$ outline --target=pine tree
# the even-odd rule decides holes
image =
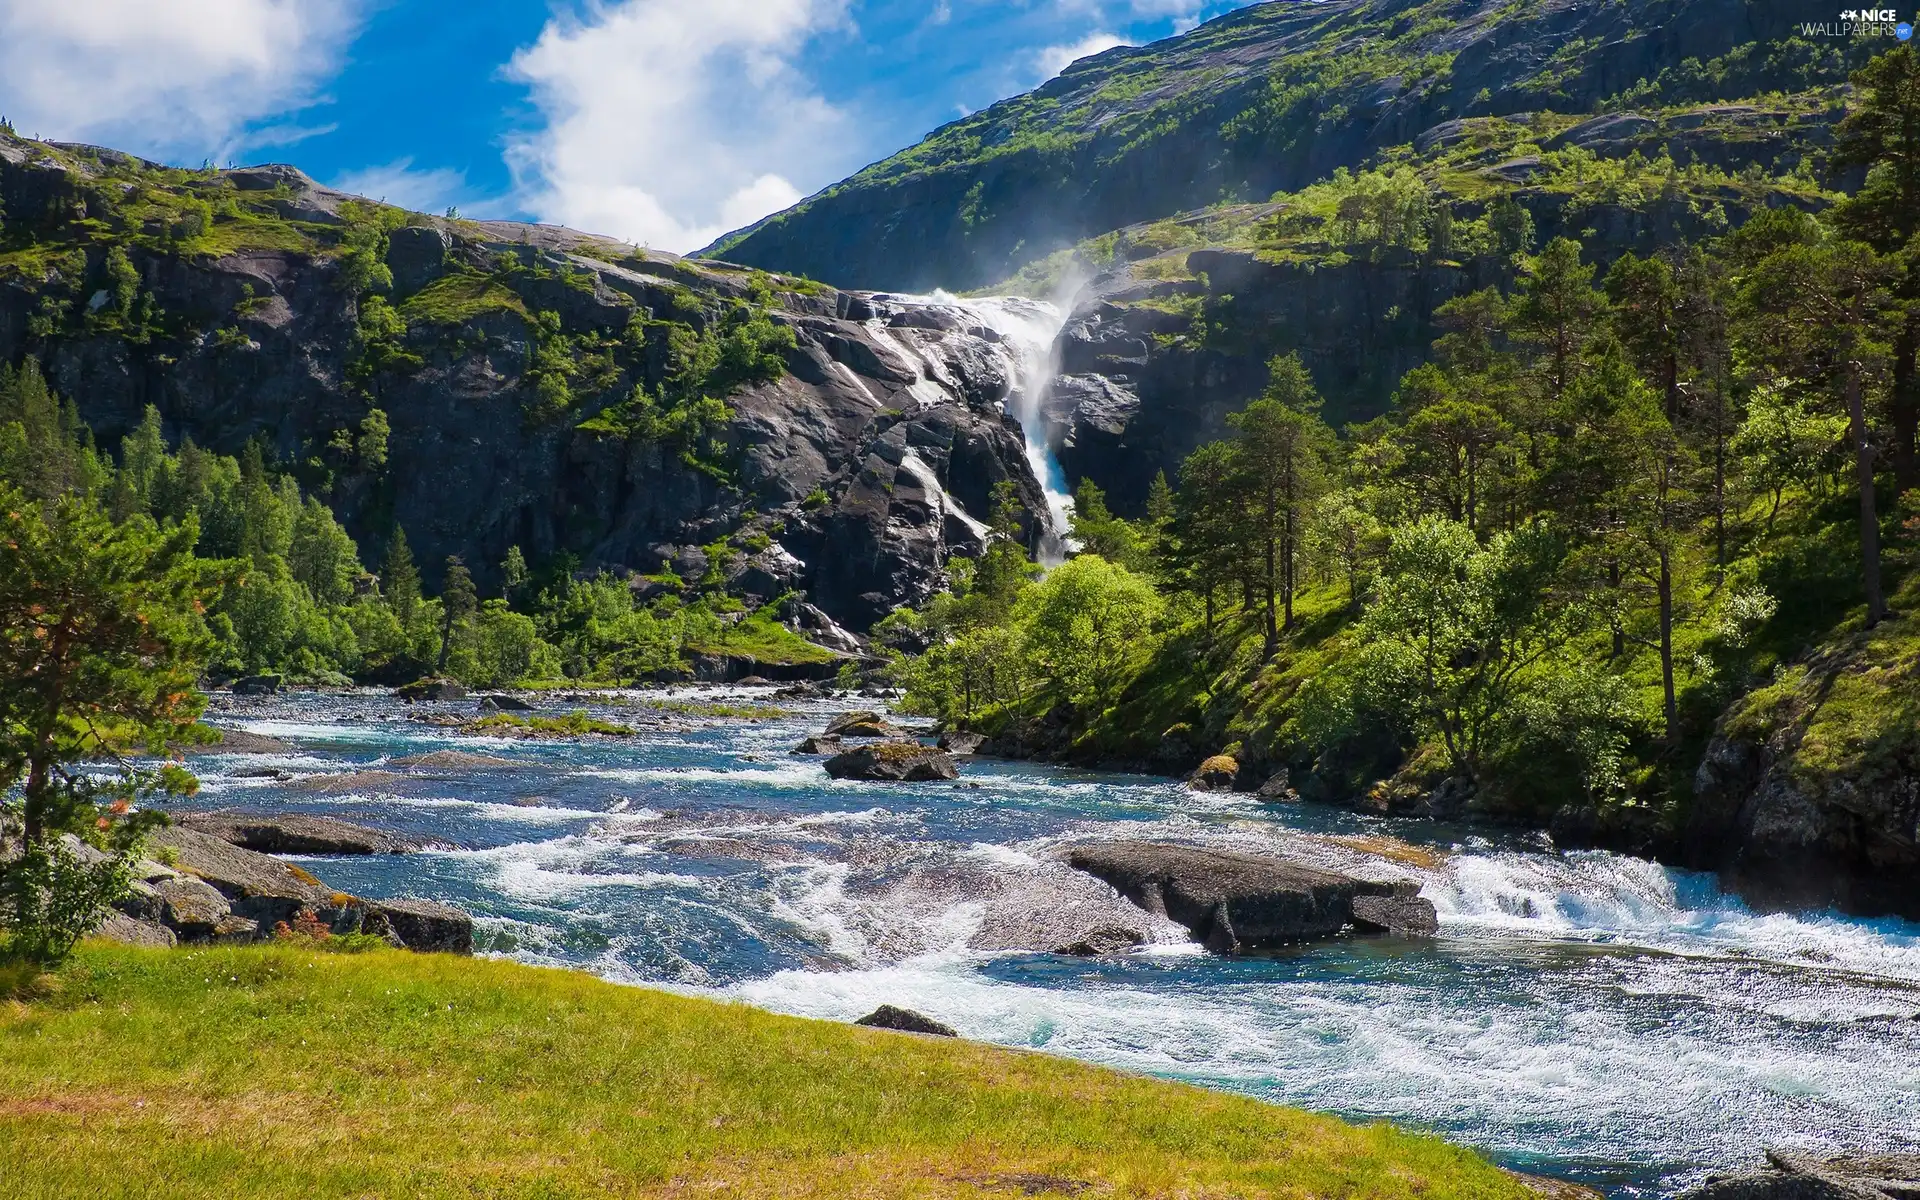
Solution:
[[[464,623],[478,609],[478,596],[469,572],[459,556],[448,556],[445,565],[441,599],[443,610],[442,638],[436,670],[445,671],[455,627]]]
[[[410,630],[421,599],[420,577],[411,554],[403,529],[396,525],[380,575],[386,603],[399,622],[403,630]]]

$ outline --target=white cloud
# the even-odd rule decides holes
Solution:
[[[829,179],[844,172],[851,123],[797,70],[795,62],[810,37],[845,24],[847,0],[622,0],[589,8],[584,21],[556,17],[533,45],[515,55],[508,73],[530,85],[546,125],[510,143],[508,155],[528,208],[541,218],[671,251],[687,251],[789,205],[802,196],[794,178]]]
[[[359,19],[359,0],[0,0],[0,109],[22,133],[68,140],[95,140],[156,154],[224,156],[238,146],[247,122],[312,103],[317,85],[331,74]]]
[[[449,206],[458,206],[469,200],[470,189],[464,173],[452,168],[414,169],[411,156],[382,165],[370,167],[339,177],[330,184],[335,189],[420,212],[439,213]]]
[[[1124,39],[1107,32],[1097,32],[1087,36],[1076,43],[1046,47],[1035,52],[1034,63],[1045,79],[1051,79],[1075,61],[1127,43]]]

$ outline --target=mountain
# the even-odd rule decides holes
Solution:
[[[994,487],[1009,482],[1030,511],[1045,511],[1018,426],[1003,410],[1019,368],[1002,336],[962,309],[892,305],[743,267],[683,260],[562,228],[427,218],[334,192],[285,165],[222,171],[179,170],[99,148],[28,141],[0,127],[0,364],[34,358],[103,446],[114,446],[155,406],[168,437],[236,456],[251,442],[332,507],[372,563],[398,527],[425,563],[460,554],[489,589],[512,546],[531,560],[705,579],[766,600],[798,588],[835,619],[857,629],[936,588],[949,555],[980,552]],[[390,432],[373,450],[359,444],[376,409]]]
[[[1044,85],[940,128],[917,144],[707,249],[707,256],[819,278],[841,286],[914,290],[982,288],[1006,279],[1026,263],[1106,231],[1221,202],[1264,200],[1412,143],[1448,121],[1522,114],[1618,114],[1840,85],[1876,39],[1805,39],[1794,32],[1809,18],[1805,5],[1781,0],[1558,0],[1276,0],[1236,11],[1174,38],[1084,58]],[[1681,138],[1688,148],[1734,170],[1757,160],[1771,166],[1784,148],[1776,130]]]
[[[1051,389],[1048,433],[1070,480],[1093,479],[1123,513],[1140,513],[1152,478],[1225,431],[1225,417],[1260,393],[1271,357],[1297,351],[1312,372],[1336,427],[1385,413],[1401,376],[1430,357],[1440,305],[1482,287],[1511,285],[1528,250],[1565,234],[1602,270],[1627,250],[1642,254],[1731,230],[1765,207],[1824,208],[1859,179],[1828,176],[1833,126],[1844,112],[1847,77],[1881,40],[1799,37],[1804,8],[1771,0],[1492,3],[1485,0],[1276,0],[1234,12],[1173,39],[1085,58],[1042,87],[937,130],[922,142],[708,249],[711,256],[861,287],[970,288],[1066,298],[1072,309],[1057,349],[1063,375]]]

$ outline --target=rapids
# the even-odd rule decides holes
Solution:
[[[446,848],[408,856],[311,862],[329,885],[376,897],[411,895],[447,901],[475,913],[484,952],[590,970],[614,980],[733,998],[785,1012],[845,1021],[888,1001],[923,1011],[973,1036],[1334,1112],[1428,1128],[1521,1169],[1581,1180],[1620,1196],[1668,1196],[1708,1172],[1753,1162],[1760,1146],[1920,1148],[1920,925],[1818,913],[1757,915],[1702,876],[1635,859],[1305,806],[1265,807],[1246,796],[1194,795],[1165,780],[988,761],[965,762],[962,785],[838,783],[788,750],[838,706],[804,702],[790,718],[742,724],[671,716],[633,741],[535,742],[453,736],[385,697],[301,695],[233,703],[210,720],[291,742],[287,755],[202,757],[200,806],[325,813],[435,840]],[[1136,953],[1095,959],[993,949],[999,925],[1068,885],[1048,851],[1084,835],[1168,838],[1301,856],[1335,867],[1417,876],[1442,916],[1436,941],[1352,940],[1233,960],[1208,956],[1163,922]],[[404,780],[314,787],[312,776],[387,767],[391,760],[454,746],[514,764],[414,771]],[[618,704],[592,709],[617,721],[637,711]]]

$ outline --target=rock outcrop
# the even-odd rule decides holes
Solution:
[[[223,811],[184,814],[176,820],[181,827],[210,835],[241,848],[273,855],[369,855],[405,853],[419,848],[418,844],[377,830],[333,819],[300,814],[263,814]]]
[[[949,753],[914,742],[878,742],[842,751],[823,764],[829,775],[837,779],[902,782],[921,782],[958,779],[958,767]]]
[[[946,1025],[917,1012],[887,1004],[883,1004],[873,1012],[855,1021],[856,1025],[949,1038],[958,1037],[957,1031]]]
[[[1101,879],[1148,912],[1165,916],[1185,927],[1212,951],[1229,953],[1336,935],[1352,927],[1415,932],[1421,911],[1432,921],[1432,905],[1417,899],[1418,884],[1372,882],[1271,857],[1155,842],[1112,842],[1070,846],[1061,855],[1064,862]],[[1356,902],[1370,915],[1356,914]]]
[[[1920,640],[1904,615],[1830,645],[1778,671],[1774,681],[1738,701],[1725,713],[1696,773],[1685,851],[1695,865],[1719,870],[1727,883],[1758,905],[1792,907],[1835,905],[1863,915],[1897,914],[1920,919]]]
[[[585,568],[702,578],[717,570],[736,594],[765,602],[803,590],[828,647],[857,654],[856,630],[935,591],[951,556],[980,554],[995,487],[1010,483],[1029,514],[1047,511],[1017,423],[1003,408],[1018,368],[1005,339],[963,309],[905,297],[863,296],[733,267],[695,263],[566,229],[410,215],[404,227],[379,234],[391,288],[345,286],[340,231],[370,211],[283,165],[203,174],[189,186],[156,165],[103,149],[0,136],[0,197],[11,235],[25,212],[37,252],[0,261],[0,362],[32,354],[105,445],[114,446],[155,405],[167,436],[231,455],[258,438],[283,461],[325,460],[335,480],[330,501],[368,560],[376,562],[394,525],[404,527],[418,562],[463,556],[483,593],[498,592],[498,564],[514,545],[534,563],[570,554]],[[727,411],[695,441],[656,434],[627,409],[636,390],[655,395],[685,356],[684,345],[743,312],[760,313],[785,344],[771,351],[783,369],[715,384]],[[214,207],[212,231],[197,240],[167,237],[125,214],[139,188]],[[328,449],[376,409],[390,424],[386,460],[378,468]],[[91,307],[111,248],[124,254],[138,280],[130,306]],[[373,349],[360,323],[377,295],[400,325]],[[551,368],[556,350],[567,360],[563,403]],[[779,677],[759,663],[737,673]],[[712,563],[702,547],[730,546]]]
[[[453,680],[441,678],[429,678],[416,681],[395,689],[394,697],[408,702],[429,701],[455,701],[468,698],[469,692],[464,686]]]
[[[186,942],[251,941],[270,936],[278,925],[315,925],[335,934],[364,933],[382,937],[395,946],[421,951],[472,952],[472,921],[467,915],[442,904],[412,899],[368,900],[331,890],[305,870],[264,853],[241,848],[209,833],[176,824],[153,833],[151,843],[171,864],[137,863],[133,891],[119,907],[124,916],[167,932],[133,931],[116,923],[105,933],[132,941],[136,932],[156,944],[171,936]]]
[[[1766,1155],[1770,1169],[1712,1180],[1682,1195],[1681,1200],[1911,1200],[1920,1194],[1920,1155],[1849,1155],[1824,1158],[1804,1153],[1770,1150]]]

